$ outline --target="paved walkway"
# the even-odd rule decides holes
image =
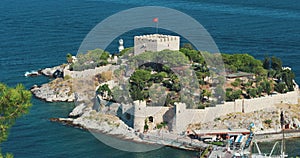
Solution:
[[[144,140],[161,144],[174,147],[185,149],[194,150],[198,150],[201,148],[209,147],[208,146],[208,144],[203,143],[203,142],[196,139],[192,139],[185,135],[183,135],[183,136],[171,133],[167,133],[162,131],[158,131],[149,133],[143,134],[142,133],[140,137]]]

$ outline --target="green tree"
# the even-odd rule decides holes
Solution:
[[[154,82],[154,83],[158,83],[162,82],[165,76],[163,73],[156,73],[151,75],[151,80],[155,81]]]
[[[266,80],[265,80],[261,82],[260,85],[262,87],[263,91],[269,95],[271,94],[272,89],[272,85],[270,81]]]
[[[234,87],[238,87],[240,85],[239,82],[235,81],[230,84]]]
[[[247,88],[251,87],[253,83],[251,82],[253,81],[249,81],[247,82],[243,85]]]
[[[269,95],[270,95],[272,90],[272,86],[270,82],[268,81],[266,81],[266,87],[265,92]]]
[[[130,94],[132,99],[135,100],[144,100],[144,94],[142,89],[136,85],[131,85],[130,90]]]
[[[277,71],[280,71],[282,68],[282,63],[281,59],[278,58],[273,56],[271,59],[271,68]]]
[[[107,65],[108,63],[107,59],[109,58],[109,53],[103,50],[99,49],[94,49],[96,50],[90,50],[86,53],[85,54],[81,53],[80,52],[77,56],[77,60],[72,67],[74,71],[80,71],[88,69],[92,69],[96,67]]]
[[[233,92],[227,91],[225,93],[225,100],[228,101],[232,101],[232,95],[231,97],[232,93]]]
[[[206,94],[207,98],[208,96],[208,101],[209,99],[212,95],[212,92],[211,91],[207,91]]]
[[[212,94],[211,91],[205,89],[203,90],[202,91],[202,96],[204,97],[205,96],[209,99],[210,98]]]
[[[137,69],[131,76],[130,78],[131,82],[130,93],[133,100],[143,100],[149,96],[148,92],[146,91],[145,90],[146,87],[150,87],[152,84],[152,82],[147,82],[151,79],[151,75],[150,71],[142,69]]]
[[[107,60],[109,57],[109,53],[107,52],[103,52],[102,54],[101,52],[100,60]]]
[[[262,66],[263,66],[262,62],[261,61],[256,59],[252,56],[248,54],[222,54],[223,60],[225,64],[225,68],[228,70],[233,72],[240,71],[255,73],[265,73]]]
[[[241,90],[238,90],[234,91],[226,91],[226,101],[233,101],[237,99],[240,99],[240,97],[242,93],[242,91]]]
[[[25,89],[23,85],[19,84],[14,88],[9,87],[4,84],[0,83],[0,143],[1,143],[6,140],[8,136],[9,128],[14,124],[15,120],[15,119],[28,112],[28,111],[32,104],[31,103],[31,92]],[[12,154],[6,154],[5,158],[6,157],[13,157]],[[0,152],[0,157],[4,157],[3,156]]]
[[[66,56],[66,59],[68,63],[73,63],[73,59],[71,54],[69,52]]]
[[[270,57],[265,57],[263,61],[263,68],[269,70],[270,68],[270,61],[271,63]]]
[[[138,83],[136,84],[143,83],[144,83],[150,80],[151,76],[151,75],[150,71],[145,70],[141,69],[136,70],[131,76],[130,79],[132,82]]]
[[[170,90],[172,91],[179,92],[181,89],[181,87],[180,83],[173,83]]]
[[[185,48],[181,48],[180,51],[181,52],[189,58],[189,60],[200,64],[204,64],[204,59],[200,53],[199,51],[191,49]]]
[[[97,93],[103,95],[105,91],[106,93],[107,91],[107,95],[110,96],[112,95],[112,92],[109,87],[108,84],[104,84],[97,89]]]
[[[190,50],[194,50],[193,46],[191,45],[193,44],[188,43],[184,43],[182,48],[185,48]]]
[[[123,56],[128,55],[131,53],[133,53],[133,47],[128,47],[130,48],[126,48],[119,53],[115,55],[119,56]]]
[[[255,74],[262,76],[267,76],[268,75],[268,71],[266,70],[262,67],[257,67],[254,71]]]
[[[293,91],[294,89],[294,85],[293,81],[295,77],[295,75],[291,70],[285,69],[287,70],[282,70],[281,75],[282,73],[281,78],[282,76],[282,81],[285,82],[286,85],[288,89],[288,91]]]
[[[273,78],[275,77],[276,71],[274,70],[269,70],[268,73],[268,77]]]
[[[232,96],[233,100],[238,99],[240,99],[242,92],[241,90],[235,90],[237,91],[233,91]]]
[[[287,91],[287,87],[285,83],[284,82],[280,82],[276,84],[275,87],[275,91],[277,91],[279,93],[285,93]]]
[[[255,88],[249,88],[251,89],[247,89],[247,92],[250,98],[255,98],[257,95],[257,89]]]
[[[262,96],[263,89],[262,86],[257,86],[257,94],[259,97]]]

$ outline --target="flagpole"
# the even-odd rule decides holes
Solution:
[[[156,34],[158,34],[158,20],[156,23]]]
[[[158,34],[158,24],[159,20],[158,17],[154,17],[156,18],[153,18],[153,22],[156,23],[156,34]]]

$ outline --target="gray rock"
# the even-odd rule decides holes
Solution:
[[[43,84],[41,87],[35,86],[34,85],[31,89],[31,91],[37,98],[42,99],[48,102],[56,102],[60,101],[65,102],[71,102],[75,100],[74,94],[69,95],[68,93],[70,92],[70,88],[60,89],[62,88],[52,88],[48,85],[50,84]]]
[[[81,103],[83,104],[81,104],[75,107],[69,115],[69,117],[78,117],[82,115],[83,113],[85,108],[86,108],[85,104]]]
[[[300,121],[296,118],[294,118],[293,121],[296,126],[296,127],[300,128]]]
[[[50,68],[46,68],[41,70],[41,74],[46,75],[44,76],[52,77],[56,70],[57,71],[58,70],[63,71],[63,67],[60,65],[58,66],[57,66]]]

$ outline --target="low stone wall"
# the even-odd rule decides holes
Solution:
[[[94,76],[97,74],[107,71],[113,71],[118,68],[118,66],[112,65],[105,65],[107,66],[97,67],[93,69],[90,69],[82,71],[72,71],[65,69],[64,70],[64,77],[68,75],[69,76],[73,78],[86,78]]]

